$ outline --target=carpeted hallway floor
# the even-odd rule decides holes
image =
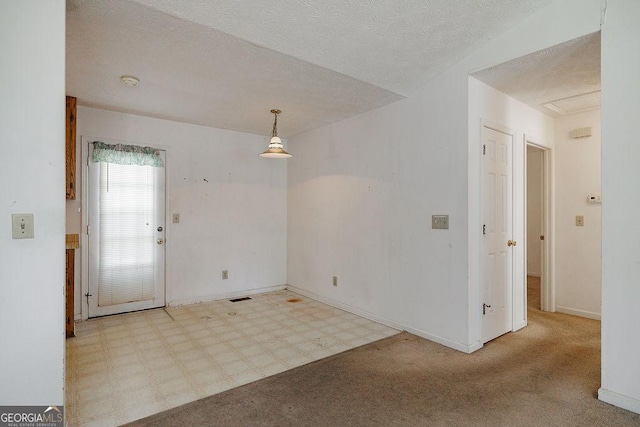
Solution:
[[[325,359],[155,415],[131,424],[137,426],[346,426],[487,426],[640,426],[640,416],[598,401],[596,395],[600,382],[600,322],[557,313],[544,313],[539,310],[539,283],[529,280],[529,325],[521,331],[501,336],[470,356],[406,333],[402,333]]]

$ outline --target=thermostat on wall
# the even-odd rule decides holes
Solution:
[[[587,201],[588,203],[597,204],[601,203],[601,195],[598,193],[590,193],[588,196]]]

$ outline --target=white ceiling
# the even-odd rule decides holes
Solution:
[[[78,98],[79,104],[94,107],[266,135],[272,124],[271,108],[283,109],[278,132],[287,137],[362,113],[400,99],[422,83],[463,58],[476,48],[551,2],[547,0],[321,0],[246,0],[67,0],[67,93]],[[125,88],[118,79],[123,75],[135,75],[142,81],[138,88]]]
[[[505,93],[553,117],[590,110],[600,106],[600,69],[601,55],[600,32],[569,41],[475,73],[472,76]]]

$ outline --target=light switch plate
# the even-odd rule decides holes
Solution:
[[[34,238],[34,223],[33,214],[12,214],[12,235],[13,239],[19,239]]]
[[[580,215],[577,215],[575,219],[576,226],[584,226],[584,216]]]
[[[179,223],[180,221],[180,214],[178,213],[173,213],[172,216],[172,223]]]
[[[432,229],[449,229],[449,215],[432,215]]]

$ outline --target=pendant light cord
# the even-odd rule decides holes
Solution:
[[[271,136],[273,137],[277,136],[277,120],[278,114],[276,113],[274,113],[275,118]]]

